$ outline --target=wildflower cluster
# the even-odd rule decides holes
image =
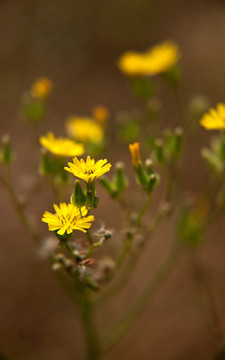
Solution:
[[[51,259],[53,269],[66,284],[68,292],[81,311],[88,349],[88,359],[98,360],[103,349],[108,350],[128,329],[146,301],[148,294],[152,295],[166,278],[182,248],[188,245],[190,249],[203,243],[207,227],[225,210],[225,184],[224,180],[225,168],[225,104],[220,103],[214,108],[209,108],[209,100],[201,95],[191,100],[186,108],[179,99],[179,88],[182,72],[179,62],[181,58],[181,51],[173,41],[166,41],[143,53],[129,52],[122,55],[117,64],[123,73],[132,78],[131,85],[137,98],[141,100],[139,108],[119,112],[115,115],[116,123],[116,141],[123,140],[119,148],[121,155],[113,168],[103,154],[107,140],[107,121],[110,112],[103,106],[96,106],[92,111],[92,116],[68,115],[65,122],[64,132],[58,137],[51,131],[41,135],[39,126],[46,116],[53,87],[52,81],[44,77],[37,79],[23,95],[21,102],[21,113],[38,139],[37,143],[40,150],[40,159],[38,179],[38,191],[43,185],[51,187],[53,200],[43,209],[42,222],[47,223],[52,238],[45,237],[27,214],[25,205],[16,194],[11,176],[11,167],[14,156],[9,136],[4,136],[1,143],[0,156],[2,167],[0,174],[0,183],[6,190],[26,230],[39,246],[39,253],[44,254]],[[174,239],[171,251],[156,273],[148,282],[137,302],[113,330],[107,345],[100,341],[94,325],[93,308],[119,292],[129,278],[143,251],[148,251],[148,243],[164,219],[170,235],[173,226]],[[186,169],[182,167],[182,155],[189,142],[189,136],[200,125],[209,130],[217,130],[217,135],[211,139],[210,144],[201,149],[201,154],[210,170],[210,176],[196,193],[186,189],[187,185],[183,179]],[[92,229],[98,225],[98,213],[96,209],[103,194],[97,196],[98,182],[110,197],[109,201],[115,201],[118,205],[118,228],[115,232],[102,225],[96,232]],[[161,94],[155,85],[159,79],[156,75],[161,75],[162,86],[174,95],[174,113],[161,112],[165,105]],[[112,237],[110,255],[105,257],[106,247],[94,257],[95,251],[107,243]],[[163,128],[164,116],[168,116],[166,128]],[[103,211],[107,212],[111,205],[106,208],[103,202]],[[27,203],[33,197],[27,194]],[[130,186],[136,186],[135,191]],[[134,177],[136,185],[132,183]]]

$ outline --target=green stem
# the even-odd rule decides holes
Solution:
[[[179,95],[178,88],[177,86],[171,86],[174,97],[177,110],[178,123],[179,125],[184,123],[184,118],[182,110],[182,108]]]
[[[192,255],[192,261],[195,278],[197,282],[199,291],[202,293],[202,299],[201,297],[202,302],[201,307],[203,307],[204,309],[204,305],[205,303],[205,311],[206,311],[210,322],[209,327],[210,330],[213,329],[213,333],[215,342],[215,347],[217,350],[217,342],[221,341],[221,333],[220,320],[218,316],[217,310],[214,297],[210,287],[207,280],[204,270],[201,265],[200,265],[198,260],[196,250]]]
[[[95,300],[98,305],[100,304],[101,305],[105,303],[112,298],[112,296],[120,290],[126,283],[130,277],[131,274],[135,266],[139,259],[145,245],[152,235],[157,226],[165,216],[171,213],[171,210],[169,206],[166,207],[163,202],[160,206],[158,211],[147,229],[146,230],[144,235],[144,239],[142,245],[133,253],[129,259],[129,261],[123,271],[120,275],[117,282],[113,285],[104,293]]]
[[[141,225],[143,218],[146,212],[147,211],[151,201],[152,196],[152,192],[151,191],[148,195],[144,205],[138,217],[136,224],[136,231],[138,230]]]
[[[89,360],[98,360],[100,357],[100,346],[94,322],[93,315],[93,305],[90,299],[89,298],[87,293],[84,293],[81,303],[81,312],[84,331],[86,341],[87,355],[86,359]]]
[[[155,275],[150,281],[145,289],[136,302],[119,323],[112,329],[108,333],[103,340],[103,348],[104,352],[109,351],[126,333],[133,324],[138,318],[143,311],[145,307],[149,302],[149,301],[154,295],[160,286],[165,280],[169,273],[176,259],[180,249],[182,245],[176,243],[172,250]]]
[[[93,240],[88,230],[87,229],[86,235],[90,245],[94,244],[93,243]]]

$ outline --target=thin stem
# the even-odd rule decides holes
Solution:
[[[136,224],[136,231],[138,230],[141,225],[143,218],[146,212],[147,211],[151,201],[152,196],[152,192],[151,191],[148,195],[144,205],[138,217]]]
[[[130,214],[130,210],[128,205],[125,200],[123,196],[122,196],[118,198],[118,202],[120,206],[121,209],[124,222],[124,224],[127,224],[129,222]]]
[[[86,254],[86,258],[90,257],[95,247],[96,248],[102,246],[103,242],[101,241],[97,242],[96,242],[92,244],[91,244]]]
[[[123,248],[116,262],[116,268],[118,269],[121,265],[125,257],[130,250],[132,243],[132,241],[137,231],[140,227],[142,223],[143,218],[147,211],[150,204],[151,199],[152,195],[152,191],[151,193],[149,193],[143,207],[140,212],[134,228],[135,229],[128,229],[126,237]]]
[[[179,95],[178,88],[177,86],[171,86],[175,101],[177,111],[178,119],[178,124],[180,125],[184,123],[184,118],[182,110],[182,108]]]
[[[143,311],[145,307],[149,302],[149,301],[154,295],[160,286],[167,277],[176,259],[180,249],[182,245],[176,243],[172,250],[166,259],[160,267],[154,277],[150,281],[147,285],[143,292],[139,297],[135,304],[128,311],[119,323],[112,329],[108,333],[103,340],[103,348],[104,352],[109,351],[126,333],[133,324],[138,318]]]
[[[93,244],[93,240],[88,230],[87,229],[86,235],[88,240],[91,245]]]
[[[130,277],[139,259],[141,254],[143,251],[143,249],[147,242],[149,242],[150,238],[153,234],[158,224],[162,221],[165,216],[171,213],[171,210],[169,206],[165,206],[164,202],[160,206],[158,211],[149,226],[146,230],[143,237],[143,241],[141,245],[136,251],[132,253],[127,264],[123,271],[120,275],[117,282],[113,285],[102,295],[95,300],[98,305],[102,305],[103,304],[112,298],[112,296],[120,290],[126,283]]]
[[[11,177],[10,168],[8,164],[6,167],[6,179],[4,179],[1,175],[0,180],[0,182],[2,186],[4,186],[6,190],[19,217],[22,223],[27,231],[30,235],[33,240],[38,244],[40,243],[41,239],[41,237],[36,228],[31,222],[27,216],[25,212],[23,207],[18,199],[13,187]]]
[[[93,305],[88,295],[85,290],[82,298],[81,305],[81,312],[86,342],[87,354],[86,360],[98,360],[100,357],[100,344],[98,338],[97,332],[95,326],[93,316]]]
[[[217,342],[221,340],[221,329],[219,317],[218,315],[214,297],[210,287],[207,280],[204,270],[201,265],[200,265],[198,260],[196,250],[192,255],[192,261],[195,278],[197,282],[199,291],[202,291],[202,302],[205,301],[205,308],[208,313],[210,319],[210,323],[209,328],[214,330],[214,338],[216,345],[215,343],[216,350],[217,348]]]

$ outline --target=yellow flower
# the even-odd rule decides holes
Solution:
[[[216,109],[211,108],[208,113],[204,114],[200,121],[200,123],[202,126],[208,130],[214,129],[221,130],[225,130],[225,104],[219,103],[218,105],[217,103]]]
[[[73,159],[73,163],[68,163],[69,167],[65,167],[65,171],[66,170],[70,172],[75,176],[82,179],[87,183],[92,183],[99,177],[110,170],[112,164],[108,163],[107,164],[107,159],[97,161],[95,164],[95,160],[90,158],[90,156],[88,156],[86,160],[86,162],[82,159],[79,161],[76,157]]]
[[[35,98],[42,99],[48,97],[52,91],[53,85],[51,80],[45,77],[40,77],[42,78],[38,78],[33,84],[31,88],[31,95]]]
[[[91,142],[95,144],[100,144],[103,139],[103,131],[100,125],[93,121],[92,119],[84,117],[70,117],[67,122],[66,124],[67,130],[70,136],[72,136],[75,140],[85,142]]]
[[[74,141],[67,138],[61,138],[63,137],[56,138],[52,132],[48,132],[46,136],[41,136],[40,139],[40,144],[52,153],[59,156],[64,156],[68,157],[79,156],[83,154],[84,152],[84,148],[82,144],[78,144],[74,142]]]
[[[129,75],[154,75],[165,72],[177,63],[181,55],[177,46],[174,42],[170,41],[166,41],[161,44],[157,45],[149,50],[143,53],[139,53],[131,52],[125,53],[120,59],[118,64],[121,71]]]
[[[131,154],[133,166],[136,167],[142,163],[139,150],[140,144],[141,143],[135,142],[136,143],[132,144],[129,145],[129,149]]]
[[[53,214],[47,211],[43,214],[42,221],[48,224],[49,231],[54,231],[58,230],[56,234],[63,235],[64,233],[71,234],[74,230],[78,230],[84,232],[91,227],[91,222],[95,220],[93,215],[86,216],[88,211],[85,206],[80,209],[72,204],[60,203],[59,206],[53,204],[56,214]],[[82,218],[81,216],[82,213]]]
[[[93,110],[92,115],[93,113],[93,117],[100,125],[104,125],[106,121],[108,118],[109,114],[107,108],[103,106],[96,106]]]
[[[140,54],[135,52],[128,52],[124,54],[123,54],[121,58],[119,60],[118,65],[121,71],[130,76],[135,75],[141,75],[143,72],[143,55]]]

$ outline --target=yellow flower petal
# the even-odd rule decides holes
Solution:
[[[68,134],[76,140],[78,141],[85,142],[90,142],[96,144],[98,144],[102,142],[104,133],[102,128],[98,123],[93,120],[89,118],[75,117],[73,116],[67,119],[66,126]]]
[[[211,108],[208,113],[204,114],[200,121],[200,124],[205,128],[208,130],[216,129],[217,130],[225,130],[225,104],[219,103],[218,105],[217,103],[216,109]]]
[[[81,210],[72,204],[60,203],[59,206],[55,204],[53,205],[56,212],[56,214],[53,214],[47,211],[43,214],[42,221],[48,224],[49,228],[49,231],[56,231],[60,235],[64,235],[64,233],[70,234],[74,230],[78,230],[84,232],[91,227],[91,223],[95,220],[93,215],[85,216],[87,214],[87,210],[85,206],[81,208]],[[82,213],[82,218],[81,216]]]
[[[143,53],[132,52],[128,52],[122,55],[118,63],[120,70],[126,74],[132,76],[142,75],[143,76],[150,75],[150,76],[165,72],[168,70],[178,62],[180,58],[180,52],[177,46],[173,41],[167,41],[157,45],[149,50]]]
[[[61,156],[69,157],[78,156],[82,155],[84,152],[84,148],[82,144],[79,144],[72,140],[67,138],[61,138],[63,137],[56,138],[52,132],[48,132],[46,136],[42,136],[40,137],[40,141],[41,145],[47,149],[47,150],[56,155]]]
[[[86,160],[86,162],[82,159],[79,161],[76,157],[73,159],[73,163],[69,162],[67,167],[64,168],[65,170],[70,172],[75,176],[82,179],[86,182],[93,182],[99,177],[110,170],[112,164],[108,163],[107,164],[107,159],[101,160],[100,160],[95,163],[95,160],[90,158],[90,156],[88,156]]]

